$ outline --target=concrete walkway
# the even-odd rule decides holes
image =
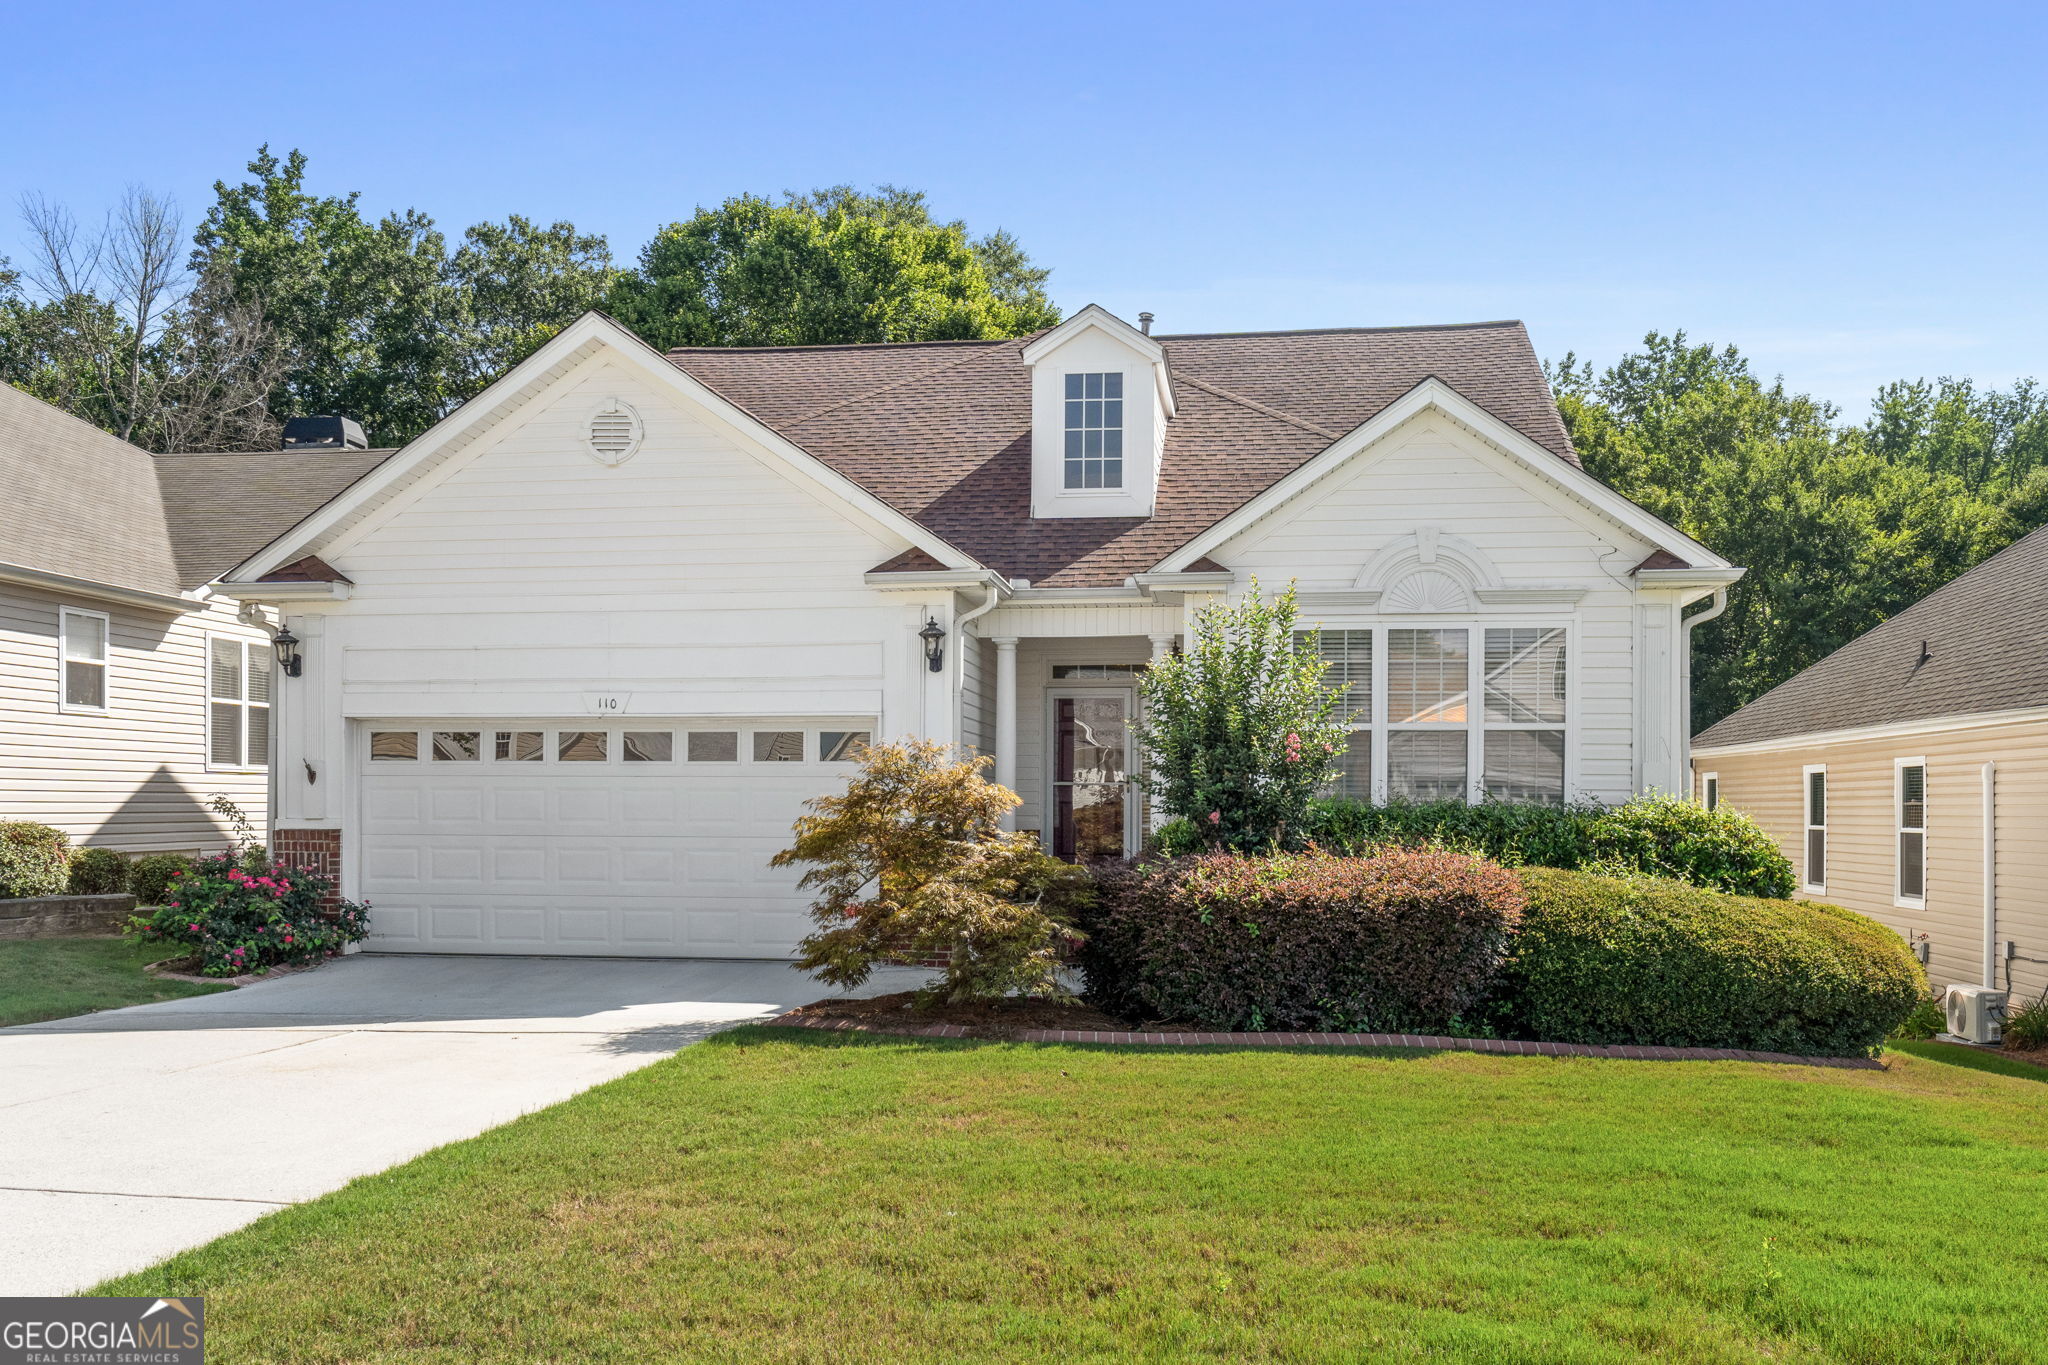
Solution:
[[[287,1204],[312,1198],[437,1146],[467,1137],[650,1063],[732,1024],[764,1019],[834,992],[780,963],[362,955],[235,991],[0,1030],[0,1296],[70,1293],[212,1239]],[[913,988],[930,973],[896,968],[876,976],[862,995]]]

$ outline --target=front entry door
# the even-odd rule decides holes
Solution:
[[[1053,700],[1053,852],[1071,862],[1126,856],[1134,800],[1130,780],[1130,693],[1120,691],[1054,696]]]

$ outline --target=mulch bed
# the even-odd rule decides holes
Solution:
[[[790,1011],[768,1022],[773,1026],[931,1038],[982,1039],[1041,1043],[1153,1046],[1258,1046],[1416,1049],[1627,1060],[1712,1060],[1762,1062],[1842,1069],[1884,1069],[1884,1063],[1872,1058],[1807,1056],[1770,1052],[1722,1049],[1584,1045],[1514,1040],[1361,1033],[1283,1032],[1207,1032],[1119,1020],[1083,1003],[1016,1000],[915,1008],[913,992],[862,999],[825,999]]]
[[[229,977],[205,976],[196,973],[201,961],[197,954],[148,964],[143,968],[147,974],[165,980],[201,984],[224,984],[238,987],[315,969],[323,962],[273,966],[264,971],[245,973]]]
[[[1062,1030],[1124,1031],[1134,1026],[1081,1002],[1065,1003],[1046,1000],[1019,999],[935,1005],[923,1010],[916,1009],[914,992],[901,992],[869,998],[829,998],[793,1009],[773,1022],[806,1027],[850,1027],[863,1031],[904,1032],[942,1027],[961,1030],[943,1036],[1015,1040],[1025,1031]]]

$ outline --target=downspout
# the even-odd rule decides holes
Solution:
[[[1000,575],[993,575],[986,586],[986,593],[982,602],[972,610],[955,618],[956,637],[955,662],[952,691],[952,705],[955,715],[955,728],[956,742],[964,742],[964,700],[965,654],[969,637],[965,628],[971,623],[992,610],[1000,600],[1001,586],[1004,581]]]
[[[1988,987],[1997,987],[1997,966],[1996,853],[1995,822],[1996,814],[1995,785],[1996,761],[1985,761],[1981,771],[1983,836],[1982,840],[1983,916],[1983,982]],[[1923,878],[1925,856],[1923,851]]]
[[[1713,593],[1713,605],[1707,610],[1689,617],[1680,617],[1685,630],[1681,657],[1680,740],[1681,774],[1689,798],[1696,786],[1692,765],[1691,708],[1693,657],[1693,630],[1699,625],[1722,615],[1727,608],[1729,599],[1726,587],[1717,587]]]

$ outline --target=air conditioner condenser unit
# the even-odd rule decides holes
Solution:
[[[1951,985],[1944,998],[1949,1040],[1993,1046],[2000,1045],[2008,998],[2007,992],[1979,985]]]

